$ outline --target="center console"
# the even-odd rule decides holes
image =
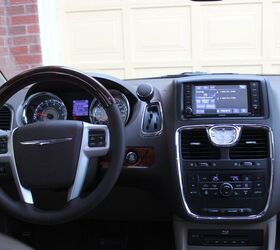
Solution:
[[[184,204],[189,215],[195,218],[201,219],[222,218],[226,219],[239,217],[241,219],[256,219],[262,216],[266,209],[269,202],[269,190],[271,186],[271,160],[270,156],[271,150],[271,132],[268,127],[253,125],[222,125],[218,126],[208,125],[200,126],[186,126],[181,128],[177,131],[178,157],[179,161],[178,164],[180,176],[180,181]],[[230,147],[225,147],[225,145],[215,145],[209,131],[214,129],[217,130],[213,136],[217,140],[233,140],[235,132],[237,141]],[[238,136],[236,131],[241,131]]]
[[[262,218],[266,213],[270,204],[273,172],[273,135],[268,121],[269,117],[266,84],[264,79],[256,77],[249,78],[222,76],[224,77],[195,77],[191,79],[184,79],[176,81],[177,117],[182,125],[177,127],[175,136],[176,152],[176,163],[182,202],[187,216],[198,222],[215,222],[215,225],[202,225],[187,222],[183,223],[179,218],[175,220],[175,231],[186,240],[185,245],[194,246],[187,249],[202,249],[198,246],[210,247],[205,249],[214,249],[218,246],[237,247],[253,247],[249,249],[267,249],[264,244],[267,240],[265,233],[268,225],[265,221],[262,225],[255,223],[253,227],[244,225],[238,226],[222,225],[227,221],[232,221],[240,223],[248,221],[255,222]],[[270,231],[274,232],[276,221],[275,217],[270,227]]]

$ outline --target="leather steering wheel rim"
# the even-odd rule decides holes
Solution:
[[[109,122],[108,125],[110,136],[111,159],[109,167],[104,176],[95,189],[85,197],[78,197],[68,202],[65,207],[59,210],[42,210],[35,207],[22,201],[15,201],[0,188],[0,206],[11,215],[21,220],[33,223],[49,225],[63,223],[72,220],[85,214],[99,205],[110,192],[114,186],[120,174],[123,163],[123,158],[125,150],[124,127],[120,113],[114,99],[108,91],[95,79],[79,71],[64,67],[50,66],[45,66],[27,71],[14,77],[6,82],[0,89],[0,107],[4,105],[8,99],[22,89],[34,83],[43,83],[44,78],[52,80],[59,79],[63,81],[68,81],[80,87],[90,93],[93,93],[97,99],[102,105],[107,113]]]

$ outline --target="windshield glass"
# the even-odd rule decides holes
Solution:
[[[210,2],[193,2],[189,0],[124,0],[120,1],[88,0],[30,0],[26,1],[10,0],[0,0],[0,68],[8,79],[24,70],[43,65],[63,65],[73,67],[88,72],[98,71],[124,79],[157,76],[189,72],[270,74],[280,74],[280,1],[261,0],[257,1],[245,0],[241,1],[229,0]]]

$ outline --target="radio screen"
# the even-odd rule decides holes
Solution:
[[[193,91],[193,114],[198,115],[224,115],[231,114],[229,115],[248,114],[248,92],[246,83],[239,85],[195,85]]]

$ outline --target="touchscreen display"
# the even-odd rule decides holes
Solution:
[[[88,116],[89,112],[89,101],[87,100],[73,100],[73,108],[72,115],[75,116]]]
[[[240,85],[195,85],[193,91],[193,114],[200,115],[223,115],[232,114],[230,115],[239,114],[244,114],[248,113],[248,101],[247,84],[242,84]]]

